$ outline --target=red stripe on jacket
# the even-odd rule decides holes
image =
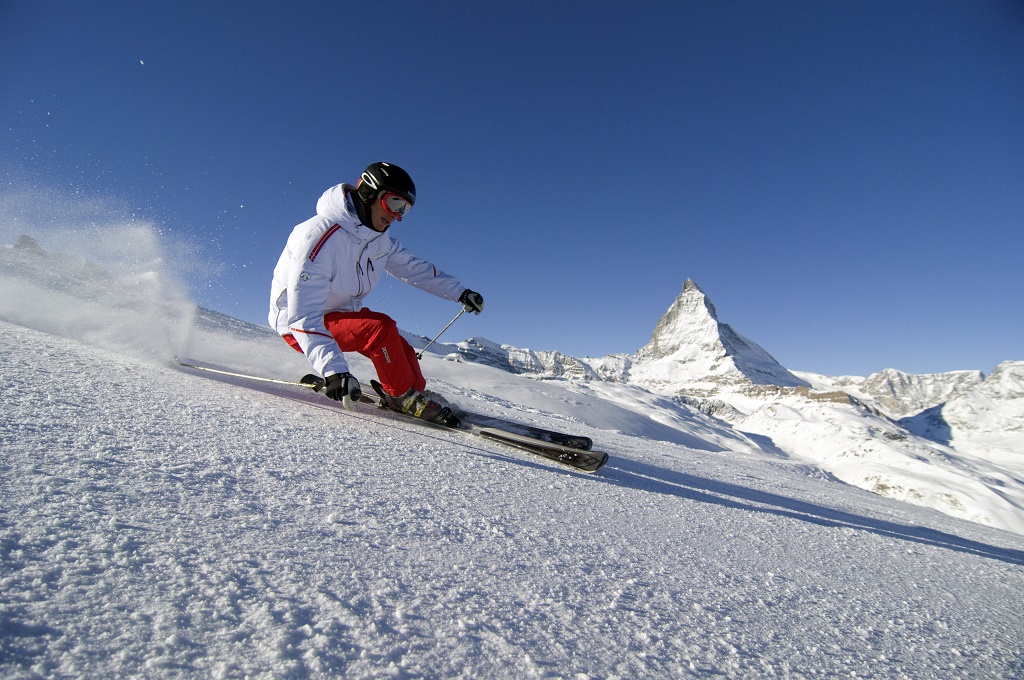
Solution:
[[[308,257],[311,262],[314,261],[325,244],[328,239],[337,231],[342,228],[338,224],[334,224],[330,229],[321,236],[312,249]]]

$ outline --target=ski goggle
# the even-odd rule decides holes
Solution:
[[[385,213],[399,221],[408,213],[412,206],[404,197],[392,192],[385,192],[380,199],[380,203]]]

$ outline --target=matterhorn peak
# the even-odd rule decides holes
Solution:
[[[676,353],[695,341],[703,345],[711,343],[719,336],[717,311],[700,286],[688,277],[680,294],[658,322],[649,343],[637,352],[636,357],[640,361],[661,359]]]
[[[697,283],[687,278],[679,295],[658,322],[649,342],[636,353],[636,362],[632,371],[633,379],[663,386],[693,383],[746,383],[788,386],[806,386],[805,382],[793,375],[764,350],[732,329],[729,325],[720,322],[714,305]]]

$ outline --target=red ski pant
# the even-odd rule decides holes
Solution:
[[[415,351],[399,333],[395,321],[385,314],[365,309],[358,312],[332,312],[324,316],[325,327],[334,338],[343,352],[356,352],[370,359],[374,365],[379,380],[387,394],[402,395],[411,388],[421,391],[425,389],[426,383],[421,371]],[[290,334],[283,337],[288,344],[298,351],[303,352],[294,337]]]

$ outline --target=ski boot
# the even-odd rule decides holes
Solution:
[[[383,402],[391,409],[423,420],[451,427],[458,427],[459,421],[453,406],[442,396],[430,391],[421,392],[411,388],[404,394],[399,396],[389,395],[379,388],[379,383],[373,380],[372,386],[382,398]]]

